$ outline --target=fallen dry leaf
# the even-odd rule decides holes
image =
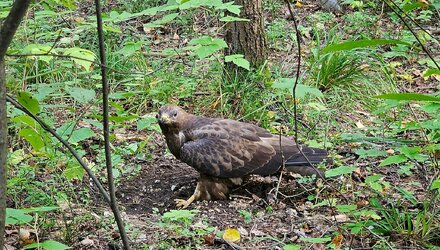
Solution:
[[[338,235],[336,236],[332,239],[332,243],[335,245],[335,249],[338,250],[340,249],[342,240],[343,240],[343,236],[342,235]]]
[[[226,229],[224,234],[223,235],[223,239],[229,242],[233,242],[231,243],[238,242],[240,239],[240,235],[239,231],[233,228],[229,228],[227,229]]]

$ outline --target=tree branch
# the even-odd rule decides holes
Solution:
[[[11,96],[7,95],[6,100],[18,109],[22,111],[36,121],[43,129],[51,134],[60,142],[65,146],[78,162],[87,173],[92,180],[92,181],[97,187],[99,191],[103,196],[105,198],[106,202],[110,204],[110,198],[100,182],[93,173],[91,169],[87,165],[81,158],[74,148],[70,144],[70,143],[65,140],[52,128],[37,116],[30,112],[27,108],[23,106]]]

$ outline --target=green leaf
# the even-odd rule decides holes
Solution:
[[[158,128],[152,128],[153,126],[157,127],[158,124],[157,123],[156,119],[153,117],[148,117],[138,120],[137,125],[137,130],[139,131],[147,128],[147,129],[151,130],[155,130]]]
[[[303,247],[300,245],[292,244],[288,244],[284,246],[283,249],[284,250],[299,250]]]
[[[24,128],[19,131],[18,135],[22,137],[31,144],[31,145],[35,151],[40,151],[44,146],[45,145],[43,140],[41,137],[34,129],[30,128]]]
[[[248,70],[250,70],[250,65],[249,61],[245,59],[243,55],[239,54],[235,54],[237,55],[233,55],[225,56],[225,62],[231,62],[231,61],[238,66],[244,68]]]
[[[72,133],[70,138],[69,141],[71,143],[76,143],[85,140],[94,136],[95,136],[95,133],[89,128],[81,128],[77,130],[76,130]]]
[[[403,5],[402,9],[406,11],[404,12],[409,12],[417,8],[423,7],[427,5],[419,2],[415,2],[417,3],[407,3],[404,5]]]
[[[26,54],[40,55],[38,56],[33,56],[29,57],[32,58],[36,60],[40,60],[45,62],[48,63],[52,60],[53,60],[53,57],[51,56],[41,56],[42,53],[43,54],[47,54],[50,51],[52,47],[48,45],[38,44],[29,44],[21,50],[21,53]]]
[[[397,155],[390,156],[385,159],[381,162],[379,166],[385,166],[393,164],[398,164],[404,162],[406,162],[408,159],[405,155],[401,154]]]
[[[354,215],[357,217],[364,217],[373,219],[378,220],[382,219],[381,218],[375,211],[371,210],[362,210],[360,211],[355,213]]]
[[[204,37],[196,38],[193,39],[187,44],[192,45],[196,45],[194,46],[196,47],[192,48],[199,58],[202,59],[207,57],[211,55],[215,52],[219,50],[227,47],[227,46],[226,42],[222,39],[216,38],[212,38],[208,36],[202,36]]]
[[[325,176],[328,178],[345,174],[347,174],[351,173],[356,170],[356,167],[345,166],[341,166],[334,169],[327,170],[325,173]]]
[[[365,178],[365,183],[367,183],[367,184],[379,181],[382,177],[382,175],[378,174],[377,175],[367,176],[366,180]]]
[[[91,101],[95,99],[96,94],[94,90],[81,88],[79,87],[74,87],[66,89],[66,92],[70,95],[77,101],[81,103],[86,103]]]
[[[357,48],[361,48],[375,46],[389,44],[400,44],[409,46],[410,44],[407,43],[399,40],[393,40],[375,39],[369,40],[371,39],[368,39],[364,40],[350,41],[337,44],[332,44],[325,47],[322,51],[322,53],[340,51],[345,50],[349,50]]]
[[[63,171],[63,175],[69,180],[76,179],[82,180],[84,175],[84,170],[81,166],[77,165],[73,165],[75,166],[70,166]]]
[[[387,154],[386,152],[381,150],[375,149],[371,149],[367,150],[363,149],[360,149],[355,152],[355,153],[360,156],[360,158],[378,157],[382,156],[386,156]]]
[[[403,188],[399,187],[396,186],[395,189],[399,191],[405,199],[409,201],[414,205],[416,205],[418,203],[417,200],[411,192]]]
[[[434,180],[430,188],[432,190],[436,189],[440,189],[440,179],[435,179],[437,180]]]
[[[387,93],[389,94],[384,94],[376,96],[373,97],[376,98],[386,99],[393,100],[398,100],[417,101],[429,101],[440,102],[440,98],[439,98],[432,96],[422,94],[414,93]]]
[[[32,96],[32,94],[28,92],[19,92],[17,98],[18,102],[31,112],[33,114],[37,114],[39,111],[40,113],[40,106],[38,100]]]
[[[126,42],[122,48],[118,51],[117,50],[116,54],[119,54],[125,57],[128,57],[132,55],[138,51],[140,51],[144,42]]]
[[[424,105],[421,107],[421,111],[422,110],[428,113],[433,114],[439,114],[436,112],[439,112],[440,107],[440,103],[428,103]]]
[[[198,212],[199,214],[199,210],[170,210],[169,212],[165,212],[162,216],[162,219],[165,219],[173,221],[185,219],[192,219]]]
[[[23,211],[19,209],[7,208],[6,209],[6,225],[18,225],[25,224],[32,221],[33,219],[33,217],[32,216],[27,214]]]
[[[72,56],[72,60],[78,65],[82,66],[86,71],[91,71],[92,69],[92,62],[94,62],[96,57],[94,53],[92,51],[76,47],[71,48],[67,49],[64,51],[64,55],[71,56]]]
[[[68,246],[59,242],[51,240],[46,240],[46,241],[38,243],[38,242],[27,245],[20,249],[33,249],[37,248],[37,249],[52,250],[62,250],[71,249]]]
[[[21,209],[22,211],[26,213],[35,212],[44,212],[53,211],[59,209],[59,207],[53,206],[41,206],[39,207],[34,207]]]
[[[440,70],[438,69],[430,69],[426,70],[426,71],[423,76],[426,77],[428,77],[435,74],[436,75],[440,75]]]
[[[357,206],[355,205],[337,205],[336,208],[338,212],[343,213],[347,213],[355,211],[357,208]]]
[[[231,16],[226,16],[219,19],[219,20],[223,22],[230,22],[243,21],[247,22],[251,20],[249,19],[242,18]]]
[[[326,243],[331,241],[331,238],[330,237],[320,238],[309,238],[301,237],[298,239],[304,242],[313,243]]]
[[[162,17],[161,19],[153,21],[153,22],[145,24],[144,27],[147,28],[152,28],[163,27],[164,24],[167,24],[174,20],[179,14],[180,13],[171,13],[173,14],[169,14]]]
[[[323,97],[323,96],[322,92],[318,89],[313,87],[301,84],[297,84],[296,91],[296,97],[299,98],[303,98],[307,95],[305,94],[310,94],[319,97]],[[291,91],[293,88],[295,82],[295,78],[279,78],[272,84],[272,88],[284,89],[288,89]]]

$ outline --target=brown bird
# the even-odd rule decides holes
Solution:
[[[165,137],[168,148],[175,157],[197,170],[200,174],[195,193],[187,200],[176,200],[177,206],[185,208],[195,200],[226,199],[230,187],[241,184],[244,177],[253,174],[266,176],[277,173],[283,164],[286,170],[306,175],[317,174],[322,177],[322,173],[317,173],[315,168],[310,167],[308,163],[317,164],[327,158],[327,151],[300,145],[301,148],[307,159],[301,154],[295,141],[286,137],[272,134],[264,129],[252,124],[227,119],[211,118],[193,115],[176,106],[167,105],[161,107],[157,115],[158,122]]]

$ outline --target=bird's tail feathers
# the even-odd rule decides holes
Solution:
[[[302,146],[302,150],[304,154],[299,153],[289,158],[285,163],[285,169],[290,172],[298,173],[299,174],[308,176],[315,175],[322,177],[324,176],[322,171],[310,166],[310,163],[314,165],[323,162],[325,159],[327,163],[332,161],[327,157],[328,155],[327,151],[323,149],[314,148]],[[306,155],[307,159],[303,156]]]

